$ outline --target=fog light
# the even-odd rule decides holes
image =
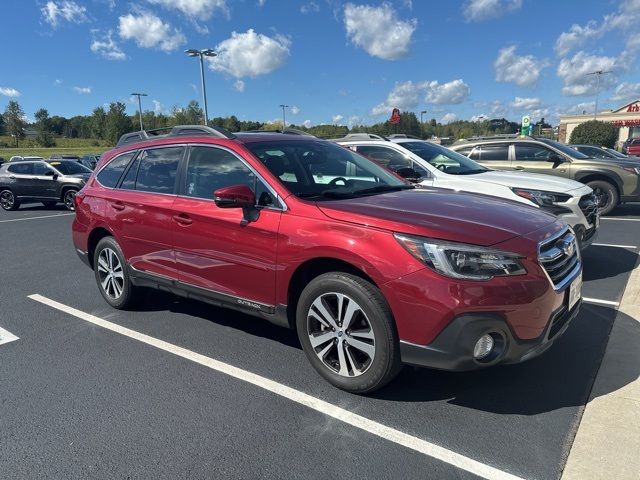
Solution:
[[[475,359],[478,360],[482,359],[488,356],[491,352],[494,346],[494,341],[493,337],[489,334],[483,334],[478,340],[475,345],[473,354]]]

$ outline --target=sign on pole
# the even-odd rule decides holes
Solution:
[[[530,117],[526,115],[522,117],[521,131],[521,135],[529,135],[530,129],[529,131],[530,123]]]
[[[394,124],[399,124],[401,120],[400,110],[398,108],[394,108],[392,111],[392,113],[389,123]]]

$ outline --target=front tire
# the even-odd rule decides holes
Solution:
[[[118,244],[113,237],[105,237],[101,239],[96,247],[93,258],[93,263],[95,276],[100,292],[109,305],[117,309],[126,309],[134,305],[137,298],[137,288],[133,286],[132,282],[127,270],[127,265],[123,254]]]
[[[335,272],[318,276],[307,285],[299,298],[296,315],[296,323],[299,339],[309,361],[319,374],[336,387],[352,393],[365,394],[380,389],[396,376],[401,367],[398,338],[390,308],[379,289],[364,279],[347,273]]]
[[[20,205],[20,203],[16,198],[11,190],[7,189],[0,191],[0,207],[7,211],[14,211],[18,209]]]
[[[77,194],[77,190],[73,189],[69,189],[64,192],[64,193],[62,197],[62,202],[69,211],[75,211],[75,195]]]
[[[587,185],[592,188],[597,198],[600,216],[604,216],[610,213],[619,203],[619,195],[615,186],[610,182],[603,180],[595,180],[587,183]]]

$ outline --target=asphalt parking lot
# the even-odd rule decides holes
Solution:
[[[125,312],[110,309],[99,294],[92,272],[77,259],[69,236],[73,216],[64,210],[27,206],[15,212],[0,212],[0,328],[19,338],[0,345],[0,471],[3,478],[432,478],[558,478],[562,471],[603,354],[614,318],[626,321],[616,309],[631,270],[637,265],[640,245],[640,204],[624,206],[603,221],[596,243],[584,254],[584,307],[565,334],[545,355],[523,364],[469,373],[449,373],[406,367],[395,382],[370,397],[353,396],[330,386],[311,369],[294,333],[241,314],[159,292],[150,292],[142,308]],[[620,388],[639,377],[639,371],[616,379],[611,388]],[[135,336],[126,328],[149,337]],[[53,302],[68,308],[63,312]]]

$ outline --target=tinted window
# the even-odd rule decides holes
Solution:
[[[54,171],[45,164],[46,163],[39,162],[33,164],[33,174],[36,175],[44,175],[48,172],[52,172]]]
[[[137,152],[131,152],[119,156],[112,160],[98,173],[97,178],[100,183],[105,187],[114,188],[118,182],[127,165]]]
[[[205,199],[212,199],[214,191],[220,188],[242,184],[254,188],[255,174],[241,161],[236,156],[225,150],[211,147],[192,147],[186,172],[185,195]]]
[[[402,146],[406,148],[433,166],[446,173],[458,175],[480,173],[486,171],[487,169],[455,151],[449,149],[440,145],[424,141],[410,142],[403,142]]]
[[[587,159],[587,156],[579,152],[566,145],[556,141],[544,138],[538,138],[537,140],[553,147],[565,154],[574,158],[581,159]]]
[[[471,152],[473,149],[473,147],[469,146],[470,147],[466,147],[459,149],[455,150],[459,153],[465,156],[468,156]]]
[[[17,174],[33,174],[33,163],[17,163],[9,166],[8,169],[9,172]]]
[[[538,145],[532,144],[515,144],[515,156],[517,161],[546,161],[554,153],[549,149]]]
[[[400,153],[390,148],[377,146],[358,146],[357,151],[363,155],[379,164],[396,171],[399,168],[407,167],[411,168],[413,162]]]
[[[91,170],[79,163],[75,161],[67,160],[51,161],[50,164],[52,166],[61,173],[65,175],[84,174],[91,173]]]
[[[135,189],[137,175],[140,162],[140,157],[133,162],[131,166],[127,171],[121,183],[120,188],[131,190]]]
[[[137,176],[135,189],[139,191],[170,194],[174,193],[178,164],[184,151],[184,147],[171,147],[167,148],[162,148],[146,150],[141,158]]]
[[[500,144],[498,145],[482,145],[480,148],[480,155],[481,161],[509,161],[508,151],[509,153],[509,144]]]

